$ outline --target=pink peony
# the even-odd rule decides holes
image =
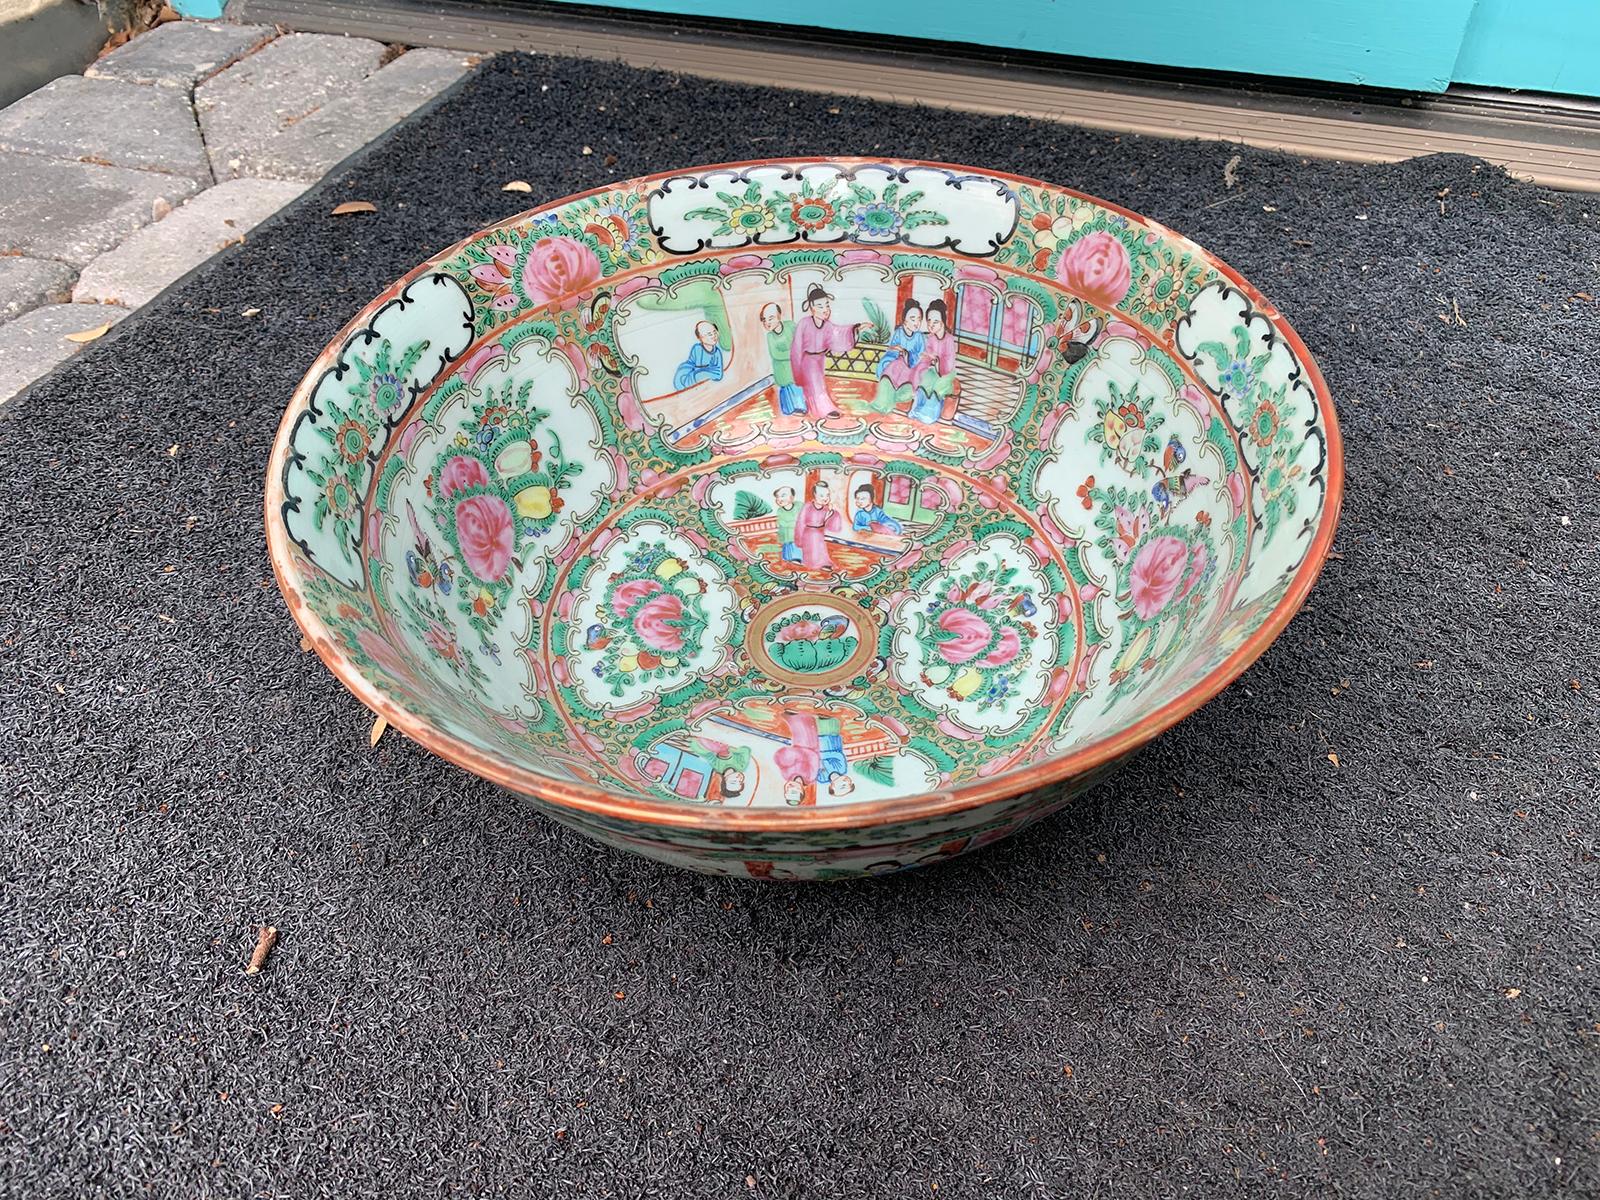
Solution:
[[[797,641],[811,641],[820,640],[822,633],[821,626],[817,622],[808,620],[799,620],[779,631],[774,640],[781,643]]]
[[[367,629],[363,628],[357,631],[356,638],[361,650],[382,669],[392,676],[409,681],[413,676],[413,672],[403,656],[385,639]]]
[[[539,241],[529,252],[522,273],[523,288],[529,300],[536,305],[569,298],[597,282],[601,274],[601,265],[595,253],[584,244],[569,237],[553,237]]]
[[[663,592],[648,600],[634,613],[633,622],[635,632],[639,640],[654,650],[670,654],[682,650],[684,646],[683,634],[676,624],[683,616],[682,601],[675,593]]]
[[[634,605],[664,589],[661,583],[653,579],[635,579],[626,582],[618,586],[613,594],[612,603],[612,610],[618,618],[626,619]]]
[[[1131,285],[1131,269],[1127,251],[1119,239],[1107,232],[1099,231],[1087,235],[1070,245],[1062,256],[1057,269],[1058,278],[1075,294],[1103,308],[1114,308],[1123,298]]]
[[[988,647],[992,634],[988,623],[976,614],[964,608],[952,608],[941,613],[936,622],[939,629],[954,636],[937,643],[939,653],[950,665],[959,665],[969,661],[981,653]]]
[[[1153,619],[1168,604],[1177,590],[1189,557],[1188,548],[1182,539],[1169,534],[1151,539],[1135,559],[1130,574],[1130,589],[1135,613],[1143,620]]]
[[[1021,651],[1020,639],[1015,629],[1008,625],[1002,628],[993,646],[980,661],[983,666],[994,668],[1003,666],[1015,659]]]
[[[456,644],[454,636],[437,624],[430,624],[423,634],[430,648],[443,657],[448,658],[454,658],[456,651]]]
[[[448,460],[440,473],[438,484],[438,493],[441,498],[447,498],[456,492],[487,485],[489,481],[485,468],[478,459],[463,455],[458,455]]]
[[[455,508],[455,526],[457,542],[466,567],[476,579],[486,583],[499,581],[505,576],[514,548],[513,522],[510,510],[501,498],[489,494],[478,494],[461,501]]]

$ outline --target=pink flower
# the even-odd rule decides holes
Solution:
[[[598,281],[601,274],[601,265],[595,253],[584,244],[569,237],[553,237],[539,241],[529,252],[522,274],[523,288],[529,300],[536,305],[571,297]]]
[[[665,653],[675,653],[685,647],[682,631],[675,625],[683,616],[682,601],[675,593],[663,592],[648,600],[634,613],[633,624],[639,640],[653,649]]]
[[[455,527],[457,543],[467,568],[475,578],[483,582],[497,582],[505,576],[514,548],[513,521],[509,508],[501,498],[490,494],[477,494],[462,501],[455,507]]]
[[[965,608],[951,608],[940,614],[936,623],[940,630],[953,636],[937,643],[938,651],[948,664],[955,665],[966,663],[984,651],[991,641],[992,634],[988,623],[975,613]]]
[[[392,676],[408,680],[412,678],[412,671],[406,661],[388,641],[367,629],[363,628],[357,631],[356,638],[361,650],[382,669]]]
[[[1245,503],[1245,481],[1242,473],[1236,472],[1228,476],[1228,488],[1233,514],[1236,515],[1244,509]]]
[[[1153,619],[1168,604],[1177,590],[1189,557],[1189,549],[1181,538],[1169,535],[1152,538],[1140,552],[1130,571],[1130,589],[1135,613],[1143,620]]]
[[[424,634],[425,639],[431,649],[441,656],[447,658],[453,658],[456,653],[456,644],[454,636],[437,624],[430,624]]]
[[[475,458],[463,455],[458,455],[447,461],[439,476],[438,491],[441,498],[449,498],[453,493],[476,487],[487,486],[489,480],[484,466]]]
[[[618,618],[627,619],[632,608],[639,602],[665,589],[661,583],[652,579],[636,579],[625,582],[616,588],[612,600],[612,609]]]
[[[981,664],[988,667],[1000,667],[1014,660],[1020,652],[1020,638],[1013,626],[1007,625],[1002,628],[993,646],[981,660]]]
[[[822,633],[821,626],[816,622],[808,620],[799,620],[779,631],[775,639],[779,643],[798,641],[813,641],[820,640]]]
[[[1131,285],[1131,269],[1127,251],[1119,239],[1107,232],[1101,231],[1086,235],[1070,245],[1060,260],[1057,270],[1058,277],[1073,293],[1103,308],[1113,308],[1122,300]]]

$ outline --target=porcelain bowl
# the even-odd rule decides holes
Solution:
[[[827,878],[905,869],[983,846],[1051,812],[1240,675],[1301,606],[1332,543],[1343,475],[1334,410],[1314,362],[1276,310],[1239,276],[1180,235],[1110,204],[1037,180],[937,163],[836,158],[711,166],[638,179],[557,201],[474,235],[409,273],[366,307],[317,358],[286,412],[270,460],[265,521],[277,579],[308,641],[356,697],[418,743],[603,842],[697,870],[764,878]]]

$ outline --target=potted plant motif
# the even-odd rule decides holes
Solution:
[[[839,666],[853,656],[859,644],[848,619],[840,614],[824,614],[807,609],[785,616],[768,628],[765,635],[766,649],[773,660],[786,669],[801,674],[822,673]]]

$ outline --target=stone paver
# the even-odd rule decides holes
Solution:
[[[377,69],[385,48],[377,41],[316,34],[293,34],[280,38],[195,88],[195,106],[216,177],[220,180],[242,175],[246,159],[270,140],[325,105],[353,93],[360,81]]]
[[[467,54],[434,49],[411,50],[361,81],[351,94],[326,104],[266,143],[242,156],[242,169],[246,174],[314,182],[341,160],[362,147],[461,77],[467,69]]]
[[[112,306],[77,304],[58,304],[34,309],[13,320],[0,325],[0,402],[10,399],[24,387],[82,349],[80,344],[67,340],[66,335],[117,322],[127,316],[129,310]]]
[[[0,150],[21,151],[54,158],[88,160],[99,163],[188,176],[206,184],[212,182],[207,156],[187,98],[177,91],[111,80],[64,76],[0,111]]]
[[[231,243],[305,190],[306,184],[263,179],[239,179],[220,184],[197,195],[166,218],[135,233],[129,240],[91,262],[83,271],[71,298],[78,303],[113,303],[135,308],[149,301],[163,289]]]
[[[195,85],[276,36],[272,26],[211,24],[185,20],[166,23],[133,39],[85,69],[87,77],[191,90]]]
[[[71,267],[59,262],[14,255],[0,256],[0,323],[44,304],[64,302],[69,299],[75,273]]]
[[[199,189],[192,178],[52,159],[28,154],[0,153],[0,253],[19,252],[36,257],[58,259],[81,267],[151,221],[159,218]]]

